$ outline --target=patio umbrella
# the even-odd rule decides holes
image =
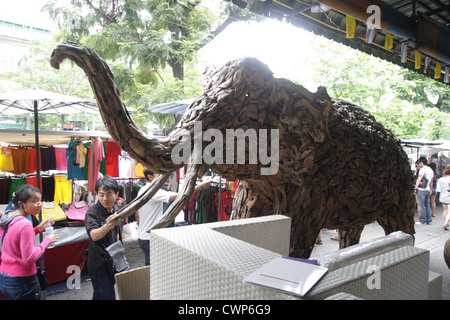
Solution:
[[[36,89],[28,89],[28,90],[0,93],[0,116],[5,115],[16,115],[30,113],[34,113],[35,120],[35,138],[36,160],[36,168],[37,186],[40,190],[40,175],[39,144],[39,134],[38,117],[40,113],[49,114],[65,114],[88,113],[99,113],[96,102],[86,99],[78,98],[57,93]],[[40,219],[42,218],[40,213]]]

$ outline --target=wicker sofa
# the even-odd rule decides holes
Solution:
[[[242,281],[246,276],[275,258],[288,255],[289,249],[290,218],[278,215],[263,217],[157,230],[151,232],[151,246],[150,299],[299,299],[299,297]],[[342,250],[337,254],[331,254],[317,259],[319,264],[328,267],[329,271],[302,299],[333,299],[341,297],[353,297],[361,299],[439,299],[442,285],[442,276],[429,273],[429,251],[412,246],[412,239],[406,234],[398,233]],[[375,275],[374,270],[378,272],[379,288],[372,288],[368,284]]]

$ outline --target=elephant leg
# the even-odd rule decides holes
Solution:
[[[414,222],[413,215],[405,213],[404,214],[393,217],[387,215],[378,217],[377,221],[383,229],[386,235],[396,231],[402,231],[409,234],[414,235]]]
[[[319,223],[312,223],[310,222],[307,228],[301,227],[307,225],[302,223],[292,224],[291,231],[291,245],[290,256],[305,259],[309,258],[311,254],[318,236],[322,228],[323,224]]]
[[[357,226],[353,228],[349,229],[339,229],[339,245],[340,249],[348,247],[352,245],[357,244],[359,243],[361,234],[364,228],[364,225],[360,225],[362,226]]]

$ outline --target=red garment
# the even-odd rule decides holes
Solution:
[[[36,172],[36,149],[34,148],[30,148],[29,151],[29,157],[30,155],[29,164],[29,173],[33,173]],[[41,152],[39,152],[40,157],[40,161],[39,163],[41,168],[42,166],[42,159]]]
[[[106,160],[106,171],[107,175],[114,177],[119,177],[119,158],[121,154],[121,149],[119,145],[113,141],[105,142],[106,146],[107,152],[105,160]]]
[[[37,187],[37,177],[35,176],[28,176],[30,177],[26,177],[27,183],[27,184],[31,185],[35,187]],[[40,177],[40,187],[41,187],[40,189],[42,190],[42,177]]]
[[[219,207],[218,201],[219,195],[218,193],[215,200],[215,202],[217,206],[218,216],[220,217],[220,221],[226,221],[230,220],[230,219],[234,197],[234,193],[230,191],[223,191],[221,194],[221,206]],[[221,208],[221,213],[218,209]]]

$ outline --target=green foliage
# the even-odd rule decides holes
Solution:
[[[107,61],[111,61],[111,68],[125,104],[130,112],[133,119],[142,130],[147,131],[148,121],[157,122],[161,131],[166,131],[173,126],[175,119],[174,115],[153,115],[148,110],[148,106],[160,103],[184,99],[201,94],[198,82],[199,76],[185,70],[185,65],[195,62],[200,48],[213,39],[213,34],[231,22],[230,15],[236,20],[241,18],[246,19],[251,16],[246,12],[242,13],[231,4],[224,2],[220,2],[225,14],[214,13],[199,0],[166,0],[162,1],[144,0],[72,0],[71,5],[57,0],[48,0],[44,8],[54,20],[60,21],[61,28],[58,37],[59,42],[68,40],[80,42],[91,48]],[[167,75],[167,67],[170,67],[171,76]],[[165,73],[163,78],[160,73]]]
[[[399,138],[415,138],[420,137],[431,139],[450,138],[449,122],[450,102],[448,98],[450,94],[450,88],[446,85],[412,71],[373,57],[356,50],[350,49],[332,41],[316,37],[313,44],[317,59],[311,59],[315,69],[314,82],[326,87],[330,96],[347,100],[353,102],[374,115],[377,120],[390,130]]]
[[[17,69],[7,74],[8,78],[14,80],[19,86],[21,90],[36,88],[52,92],[60,93],[65,95],[94,100],[93,94],[87,78],[82,70],[73,63],[69,62],[63,63],[58,71],[49,65],[49,59],[53,50],[57,44],[54,40],[34,40],[30,42],[30,50],[21,60],[20,65]],[[96,130],[105,130],[105,126],[102,124],[100,115],[93,118],[93,115],[76,114],[64,116],[64,121],[68,122],[75,121],[85,123],[85,126],[91,128],[95,125],[92,120],[97,123]],[[39,127],[43,130],[52,130],[60,126],[63,120],[60,115],[52,114],[39,114]],[[27,115],[20,115],[15,117],[18,122],[26,123],[26,119]],[[32,116],[31,127],[34,128],[34,116]]]

